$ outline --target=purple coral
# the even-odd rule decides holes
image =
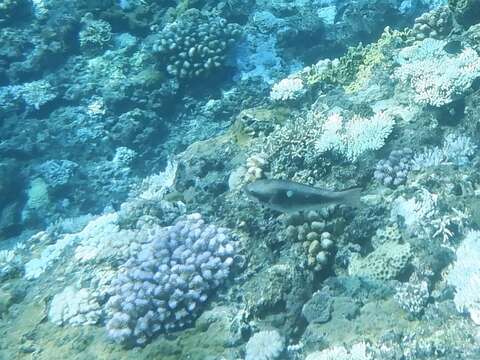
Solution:
[[[200,214],[192,214],[178,220],[173,226],[158,229],[151,234],[152,240],[138,255],[128,260],[113,283],[113,295],[106,304],[111,317],[106,326],[110,338],[119,343],[138,345],[143,345],[154,335],[160,332],[167,332],[187,326],[195,320],[212,290],[216,288],[228,277],[235,253],[235,243],[227,229],[205,224]]]
[[[385,186],[395,187],[405,183],[409,172],[411,168],[413,153],[410,148],[404,148],[406,149],[392,151],[387,159],[378,161],[374,173],[374,178]]]

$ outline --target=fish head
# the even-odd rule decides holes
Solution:
[[[269,201],[271,197],[271,190],[261,181],[254,181],[254,182],[247,184],[244,188],[244,190],[247,195],[250,199],[256,200],[263,203],[269,202]]]

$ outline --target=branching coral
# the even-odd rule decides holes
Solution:
[[[332,114],[326,121],[323,126],[323,132],[318,139],[316,143],[317,150],[321,153],[330,150],[336,151],[351,161],[356,161],[361,155],[370,150],[376,150],[382,147],[393,129],[394,122],[392,117],[383,112],[375,114],[372,118],[368,119],[355,115],[347,122],[340,114]]]
[[[465,48],[459,55],[453,55],[449,54],[444,50],[445,42],[428,38],[418,44],[405,48],[400,53],[399,59],[401,66],[395,70],[394,78],[398,80],[412,89],[414,93],[413,100],[417,103],[422,104],[426,104],[438,107],[448,104],[462,96],[471,86],[474,80],[480,76],[480,58],[473,48]]]
[[[112,284],[114,294],[109,300],[107,306],[111,315],[107,325],[108,335],[116,342],[142,345],[158,332],[166,332],[185,327],[193,321],[208,298],[211,291],[219,286],[228,276],[235,252],[235,244],[227,229],[206,224],[199,214],[192,214],[178,221],[172,227],[151,230],[150,240],[137,255],[129,259],[122,267],[117,277]]]

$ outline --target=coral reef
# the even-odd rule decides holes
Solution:
[[[98,53],[107,48],[112,39],[111,25],[107,22],[103,20],[94,20],[92,13],[87,13],[81,20],[82,24],[82,28],[79,33],[79,40],[81,49],[88,54],[93,54]]]
[[[38,166],[37,171],[42,177],[50,188],[55,188],[60,187],[66,185],[73,176],[75,171],[78,166],[75,162],[67,160],[48,160]]]
[[[309,354],[306,358],[306,360],[364,360],[371,360],[372,356],[367,352],[367,344],[363,343],[353,344],[352,349],[348,350],[342,346],[336,346],[326,349],[322,351]]]
[[[333,302],[332,295],[328,288],[325,288],[315,292],[310,299],[303,306],[302,311],[302,315],[304,316],[308,323],[323,323],[328,322],[331,318],[332,304]]]
[[[322,133],[316,143],[317,150],[321,153],[331,150],[335,151],[341,154],[351,161],[355,161],[364,153],[370,150],[376,150],[382,147],[392,131],[394,123],[392,117],[382,112],[375,114],[372,118],[368,119],[358,116],[354,116],[351,120],[346,120],[339,114],[332,114],[325,122],[323,126]]]
[[[428,285],[426,281],[420,281],[416,282],[403,283],[398,287],[394,298],[399,304],[403,309],[407,311],[414,316],[420,315],[424,310],[426,306],[430,296]]]
[[[274,84],[270,93],[270,99],[276,101],[281,101],[292,100],[300,98],[305,92],[304,85],[301,78],[290,77],[292,78],[286,78],[275,84]]]
[[[101,316],[100,306],[92,296],[86,289],[81,289],[79,290],[72,287],[67,287],[53,298],[51,303],[48,315],[50,321],[58,325],[64,325],[68,324],[73,325],[77,325],[96,324],[99,320]]]
[[[247,359],[424,360],[479,359],[479,231],[480,223],[478,153],[480,16],[478,0],[320,0],[177,1],[129,0],[112,1],[0,0],[0,221],[0,357],[11,359],[105,358],[126,359]],[[362,195],[358,206],[321,207],[315,197],[313,211],[284,213],[250,200],[243,187],[259,179],[293,181],[318,188],[338,191],[354,188]],[[288,191],[277,194],[294,203],[298,198]]]

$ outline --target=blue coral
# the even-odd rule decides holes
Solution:
[[[207,225],[199,214],[191,214],[179,220],[172,226],[155,230],[151,235],[152,241],[148,244],[135,256],[127,261],[112,284],[113,294],[106,305],[111,317],[107,324],[108,336],[116,342],[131,345],[143,345],[154,335],[161,332],[168,332],[188,326],[196,319],[212,291],[222,284],[229,274],[236,248],[235,243],[229,231],[214,225]]]

